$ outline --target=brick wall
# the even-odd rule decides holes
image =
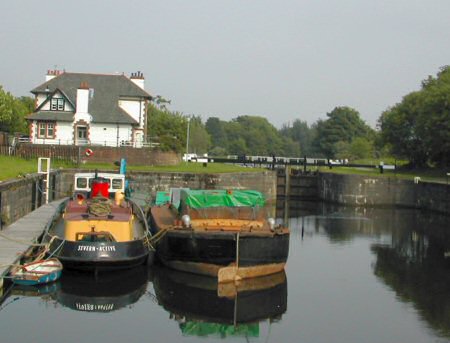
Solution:
[[[92,151],[91,157],[86,156],[85,149],[81,151],[81,161],[100,162],[105,162],[109,163],[113,161],[120,161],[121,157],[127,159],[127,164],[132,165],[177,165],[181,160],[180,156],[173,152],[164,152],[146,148],[118,147],[120,148],[112,147],[89,147]]]
[[[172,152],[164,152],[153,149],[147,148],[119,147],[89,146],[52,145],[22,144],[16,149],[15,154],[20,157],[26,158],[39,157],[49,157],[53,159],[58,159],[76,162],[80,160],[80,162],[88,161],[95,162],[104,162],[109,163],[120,160],[122,158],[126,158],[129,165],[176,165],[182,160],[179,154]],[[88,149],[92,151],[89,157],[86,153]]]

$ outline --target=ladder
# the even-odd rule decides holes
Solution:
[[[50,172],[50,158],[40,157],[38,159],[38,174],[42,174],[46,176],[43,180],[44,186],[42,192],[43,195],[45,195],[45,204],[48,204],[49,200],[49,192]]]

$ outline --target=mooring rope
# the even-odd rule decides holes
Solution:
[[[111,214],[111,204],[109,199],[108,198],[100,197],[95,197],[89,205],[88,208],[89,213],[94,215],[97,216],[105,216]]]
[[[155,245],[159,242],[170,229],[166,228],[164,229],[162,229],[159,231],[154,235],[150,238],[151,242]]]

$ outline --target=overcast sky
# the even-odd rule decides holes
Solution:
[[[350,106],[359,111],[362,117],[373,127],[382,111],[400,101],[404,95],[419,88],[421,80],[436,74],[441,66],[450,64],[450,0],[186,0],[108,1],[85,0],[69,1],[3,0],[0,5],[0,85],[15,96],[30,95],[29,91],[44,81],[46,71],[55,67],[73,72],[108,73],[141,71],[146,76],[146,91],[172,100],[171,109],[208,118],[214,115],[226,121],[239,115],[258,115],[266,117],[277,127],[297,119],[307,120],[310,124],[323,117],[336,106]]]

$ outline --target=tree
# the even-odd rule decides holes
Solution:
[[[374,132],[360,117],[359,112],[349,107],[336,107],[329,113],[327,113],[328,120],[318,120],[316,128],[315,147],[324,157],[331,158],[336,158],[338,152],[336,144],[341,141],[344,142],[351,143],[354,138],[359,137],[363,137],[370,139],[374,136]]]
[[[149,104],[147,111],[148,118],[147,123],[147,131],[150,140],[159,142],[161,150],[166,151],[172,150],[170,151],[180,152],[184,150],[186,139],[186,129],[187,121],[185,116],[178,112],[172,112],[160,109],[153,104]]]
[[[205,124],[206,131],[207,131],[211,138],[211,143],[213,147],[219,147],[224,148],[227,144],[227,140],[224,127],[225,126],[225,122],[221,121],[219,118],[215,117],[212,117],[208,118]]]
[[[2,131],[9,132],[10,130],[10,126],[13,116],[13,107],[14,99],[12,95],[8,92],[3,91],[3,89],[0,85],[0,130]]]
[[[200,117],[193,116],[190,120],[190,125],[189,129],[190,129],[189,141],[190,151],[198,154],[202,154],[207,153],[211,144],[211,138],[205,127],[202,122]]]
[[[26,97],[16,98],[8,92],[5,92],[0,85],[0,131],[12,133],[27,133],[28,130],[26,121],[25,116],[29,114],[33,111],[34,107],[34,102],[32,98]]]
[[[450,67],[446,66],[441,68],[436,77],[430,76],[422,82],[421,90],[407,94],[401,102],[383,112],[378,121],[381,132],[381,138],[384,144],[389,146],[393,155],[399,158],[407,158],[414,166],[423,166],[430,162],[439,165],[449,165],[450,147]]]
[[[312,155],[312,144],[313,140],[314,130],[308,126],[307,122],[299,119],[295,119],[291,127],[286,125],[280,130],[280,134],[284,137],[290,137],[293,141],[298,143],[299,147],[299,153],[310,156]]]

